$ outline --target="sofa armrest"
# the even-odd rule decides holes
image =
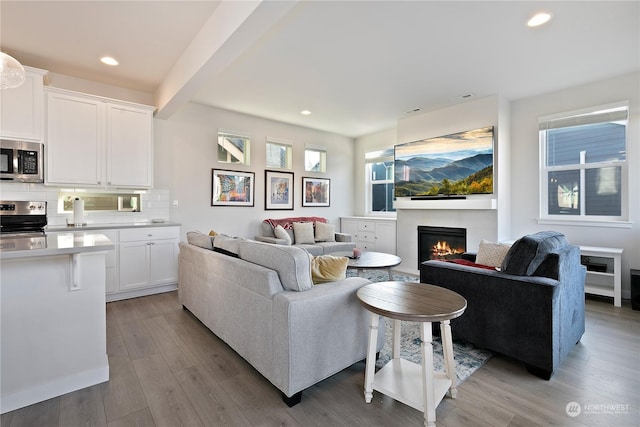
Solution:
[[[369,312],[362,307],[356,296],[357,289],[372,282],[365,279],[352,277],[339,281],[321,284],[303,292],[285,291],[275,295],[273,301],[273,335],[274,369],[279,371],[277,377],[283,378],[284,384],[275,384],[289,396],[318,382],[365,358],[367,353]],[[384,322],[380,322],[377,350],[381,349],[384,343]]]
[[[342,233],[337,233],[339,232],[335,233],[335,240],[338,242],[351,242],[352,240],[352,238],[350,234]]]
[[[261,242],[275,244],[284,245],[288,245],[287,241],[284,239],[280,239],[275,237],[261,236],[256,236],[255,235],[254,240]]]
[[[477,253],[475,252],[465,252],[461,254],[461,258],[465,260],[470,261],[475,263],[477,257]]]

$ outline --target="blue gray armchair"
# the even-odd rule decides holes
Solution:
[[[467,299],[468,307],[462,316],[451,321],[453,336],[524,362],[529,372],[548,380],[581,338],[585,330],[585,308],[584,285],[586,270],[580,263],[579,247],[570,245],[562,234],[551,231],[545,231],[523,237],[515,242],[505,257],[500,271],[441,261],[425,261],[420,266],[420,282],[444,287],[456,291]]]

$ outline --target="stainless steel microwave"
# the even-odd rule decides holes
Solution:
[[[4,181],[8,181],[32,183],[44,183],[43,162],[43,144],[32,142],[0,139],[0,180]]]

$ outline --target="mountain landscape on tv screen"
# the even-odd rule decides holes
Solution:
[[[493,162],[492,127],[437,138],[438,141],[449,141],[449,149],[436,153],[429,153],[429,140],[397,146],[394,167],[395,177],[394,184],[396,197],[482,194],[493,194]],[[471,148],[455,150],[456,146],[464,145],[466,135],[481,135],[475,149]],[[421,142],[424,150],[420,153]]]

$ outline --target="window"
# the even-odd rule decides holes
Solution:
[[[326,172],[326,147],[318,147],[307,145],[305,148],[305,171],[318,172]]]
[[[394,156],[393,148],[383,150],[365,153],[366,171],[367,201],[367,213],[372,213],[395,212],[393,204],[394,196]]]
[[[218,162],[225,163],[231,163],[249,165],[250,163],[250,138],[231,132],[220,130],[218,132]]]
[[[266,150],[266,163],[267,167],[283,169],[292,169],[292,145],[286,142],[267,137]]]
[[[628,120],[628,105],[618,104],[539,118],[539,126],[541,162],[541,218],[561,218],[573,220],[622,221],[627,220],[627,179],[626,128]]]

